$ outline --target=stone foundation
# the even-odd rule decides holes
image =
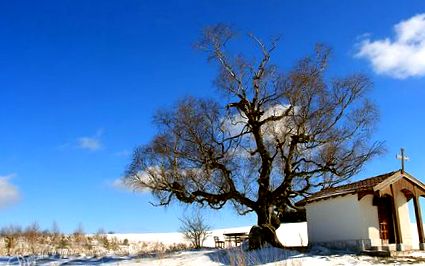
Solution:
[[[371,240],[369,239],[357,239],[355,240],[341,240],[322,242],[314,242],[310,244],[313,245],[317,245],[322,246],[333,249],[348,250],[358,252],[370,249],[371,247]]]
[[[356,252],[369,251],[374,251],[397,252],[404,252],[404,251],[408,252],[413,250],[412,246],[408,244],[391,244],[375,246],[371,245],[371,239],[359,239],[355,240],[340,240],[336,241],[318,242],[314,242],[309,245],[313,246],[317,245],[332,249],[345,250]],[[425,248],[425,244],[421,242],[420,246],[420,250],[424,250],[422,249]]]

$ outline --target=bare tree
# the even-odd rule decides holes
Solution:
[[[57,236],[55,235],[59,235],[61,234],[59,225],[58,224],[56,221],[53,221],[51,228],[51,234]]]
[[[83,223],[79,223],[77,228],[74,231],[72,235],[73,237],[73,243],[76,244],[77,248],[80,248],[85,244],[87,239],[86,238],[83,225],[81,224]]]
[[[185,216],[182,218],[180,220],[182,224],[180,228],[181,232],[187,240],[191,242],[193,248],[198,249],[202,247],[204,242],[209,234],[210,226],[206,224],[205,219],[198,213],[191,216]]]
[[[260,60],[253,61],[241,55],[233,56],[228,53],[228,44],[235,32],[223,24],[206,28],[198,47],[207,53],[209,59],[217,63],[219,70],[215,83],[224,97],[219,101],[211,99],[186,98],[178,102],[173,108],[159,111],[154,117],[154,122],[158,127],[158,132],[151,142],[136,149],[131,163],[126,172],[125,182],[136,189],[150,189],[161,205],[168,205],[174,199],[189,204],[196,203],[220,210],[227,202],[232,203],[240,214],[255,212],[258,218],[258,226],[267,234],[266,241],[277,247],[282,246],[276,237],[275,230],[280,226],[279,216],[288,209],[295,208],[295,202],[319,189],[329,187],[345,181],[358,172],[366,162],[382,151],[382,143],[371,141],[371,133],[378,117],[376,107],[366,98],[366,92],[371,85],[369,79],[360,73],[340,78],[329,78],[325,75],[331,50],[318,44],[313,54],[302,59],[291,69],[283,73],[270,61],[277,42],[273,40],[269,46],[253,35],[248,35],[259,51]]]
[[[73,235],[77,238],[81,236],[84,236],[85,235],[84,228],[83,224],[81,223],[79,223],[77,228],[74,230]]]
[[[101,236],[106,234],[106,232],[104,228],[99,228],[96,233],[96,235],[97,235]]]
[[[57,245],[60,240],[62,237],[62,236],[59,225],[58,224],[56,221],[53,221],[50,231],[51,237],[51,242],[55,245]]]

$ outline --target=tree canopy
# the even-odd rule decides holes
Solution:
[[[202,37],[197,46],[207,53],[209,59],[217,64],[219,68],[215,83],[224,97],[220,100],[190,97],[180,100],[171,108],[159,110],[154,117],[154,122],[158,129],[157,133],[150,142],[137,148],[125,176],[125,182],[135,188],[149,189],[159,200],[159,205],[168,205],[174,199],[188,204],[197,203],[218,209],[231,202],[239,213],[255,212],[258,217],[258,225],[271,224],[275,230],[280,222],[275,220],[287,209],[296,208],[293,203],[320,189],[330,187],[346,180],[360,171],[364,164],[382,151],[382,143],[371,141],[371,135],[378,116],[375,105],[367,99],[367,92],[371,85],[370,80],[363,73],[334,78],[327,77],[326,73],[331,50],[324,46],[317,44],[313,54],[302,59],[289,71],[282,71],[270,61],[277,44],[277,39],[267,45],[254,35],[247,35],[261,54],[260,60],[253,60],[248,56],[230,54],[226,48],[236,34],[226,25],[215,25],[205,29]]]

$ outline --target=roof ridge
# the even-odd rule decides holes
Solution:
[[[397,173],[401,170],[397,170],[364,179],[355,182],[342,185],[334,187],[323,189],[317,192],[306,198],[303,202],[314,201],[321,198],[327,198],[333,195],[345,194],[351,191],[358,191],[366,189],[371,188]]]
[[[397,172],[401,171],[400,170],[396,170],[394,171],[382,174],[375,176],[360,180],[351,183],[340,185],[341,186],[331,187],[334,189],[340,189],[344,187],[345,186],[349,186],[358,184],[364,182],[382,177],[387,176],[385,179],[389,177]]]

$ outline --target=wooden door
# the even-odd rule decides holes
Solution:
[[[380,199],[378,206],[378,213],[379,223],[380,237],[383,243],[384,244],[395,243],[394,224],[393,220],[392,207],[392,201],[390,197],[384,197]]]

